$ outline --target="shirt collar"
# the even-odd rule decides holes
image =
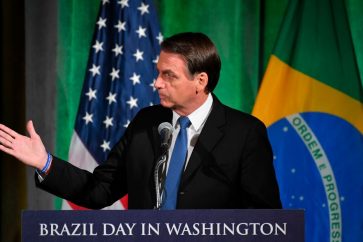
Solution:
[[[188,117],[191,122],[191,125],[197,132],[207,118],[211,110],[213,102],[213,98],[211,94],[212,93],[209,93],[206,101],[197,109],[189,115],[188,116]],[[172,123],[174,128],[176,128],[177,120],[181,116],[174,111],[173,112],[173,118]]]

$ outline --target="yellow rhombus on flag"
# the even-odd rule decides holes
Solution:
[[[335,241],[362,241],[363,235],[362,223],[363,216],[363,90],[357,66],[344,0],[291,0],[287,9],[273,53],[271,57],[252,113],[266,123],[274,154],[274,163],[284,208],[305,208],[306,241],[312,242]]]

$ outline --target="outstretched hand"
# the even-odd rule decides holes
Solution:
[[[2,124],[0,124],[0,150],[16,158],[25,164],[41,170],[44,166],[47,160],[47,153],[44,145],[40,137],[36,132],[33,125],[33,121],[28,121],[26,128],[29,134],[29,137],[19,134],[13,130]]]

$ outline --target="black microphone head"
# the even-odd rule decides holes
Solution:
[[[164,148],[168,149],[169,147],[169,141],[174,129],[173,128],[171,124],[167,122],[162,122],[158,127],[158,132],[161,138],[161,147]]]
[[[165,122],[161,123],[158,127],[158,132],[161,136],[163,131],[164,132],[166,132],[162,130],[167,129],[167,131],[172,132],[173,130],[173,129],[172,125],[168,122]]]

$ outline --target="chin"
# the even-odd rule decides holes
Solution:
[[[160,105],[166,108],[172,108],[173,106],[173,104],[169,102],[162,100],[160,100]]]

